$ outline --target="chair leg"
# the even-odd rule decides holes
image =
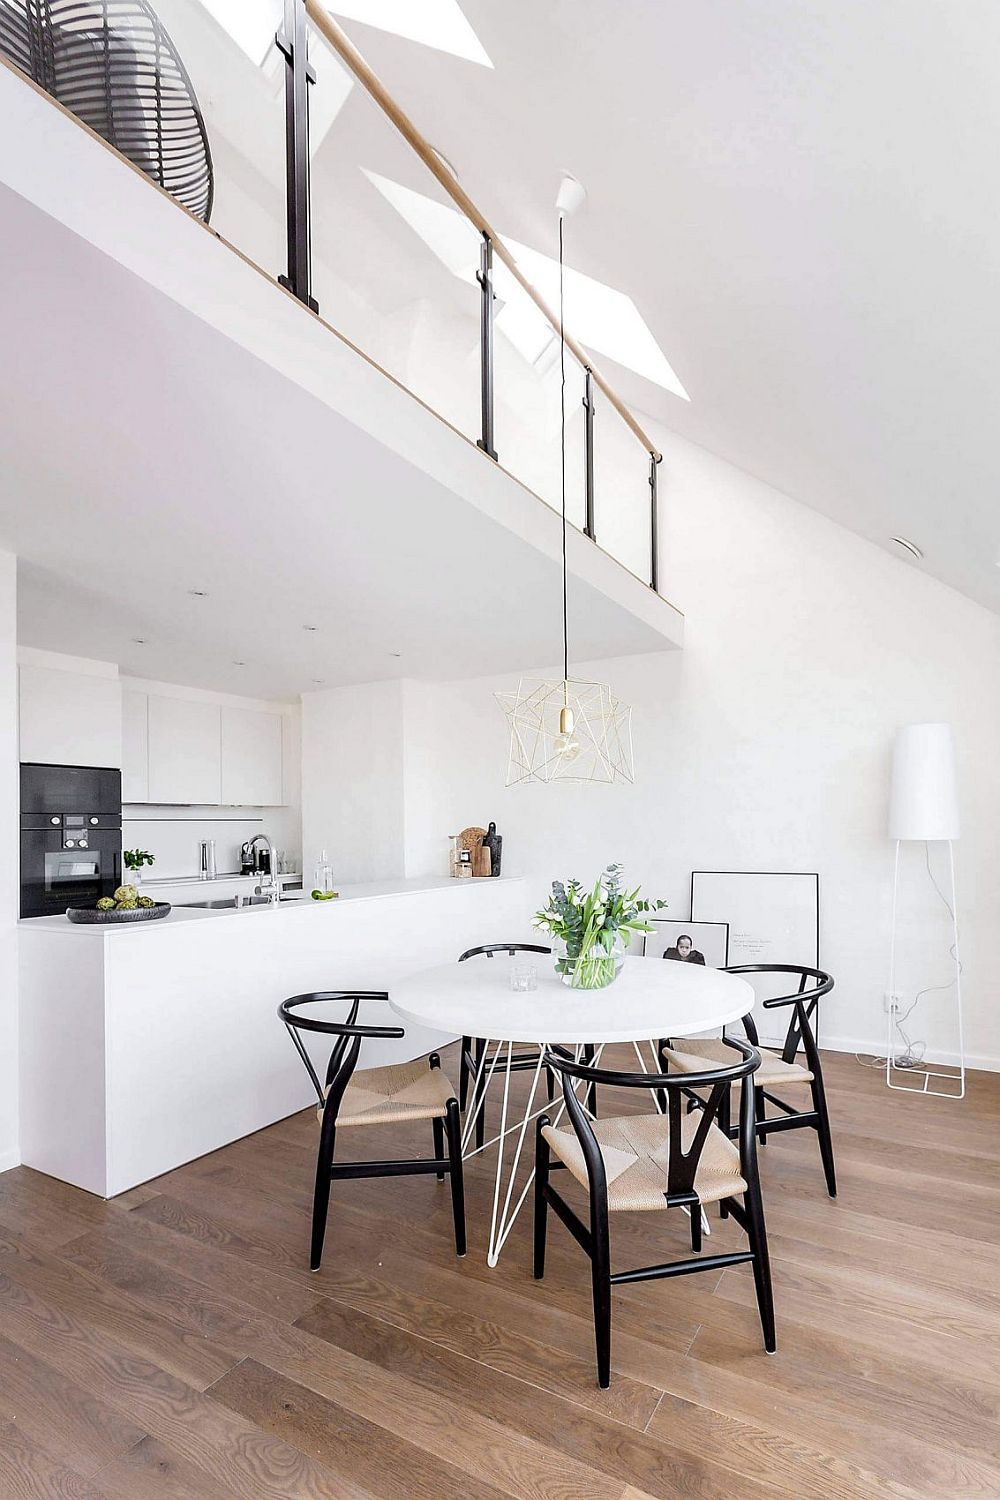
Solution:
[[[472,1040],[469,1036],[463,1036],[461,1043],[460,1066],[460,1084],[459,1099],[461,1110],[465,1111],[467,1102],[469,1077],[469,1055],[471,1050]]]
[[[611,1301],[610,1256],[608,1213],[606,1201],[592,1205],[591,1215],[592,1253],[592,1283],[598,1382],[600,1388],[609,1389],[611,1378]]]
[[[442,1121],[438,1116],[432,1119],[433,1143],[433,1152],[435,1159],[440,1160],[444,1158],[444,1129]],[[445,1174],[442,1170],[436,1174],[438,1182],[443,1182]]]
[[[444,1130],[447,1135],[453,1211],[457,1255],[462,1258],[466,1253],[466,1226],[460,1116],[458,1102],[453,1098],[448,1101]]]
[[[819,1145],[829,1196],[835,1199],[837,1195],[837,1187],[832,1139],[829,1116],[821,1073],[817,1069],[811,1087],[813,1106],[818,1116],[817,1129]]]
[[[690,1205],[689,1211],[690,1215],[690,1233],[692,1250],[696,1253],[702,1251],[702,1211],[700,1203]]]
[[[585,1094],[585,1107],[592,1116],[596,1118],[598,1111],[596,1085],[592,1083],[587,1086]],[[588,1066],[592,1065],[595,1052],[594,1046],[590,1044],[585,1044],[582,1050],[582,1062]]]
[[[756,1116],[758,1123],[758,1128],[766,1117],[766,1101],[763,1089],[757,1086],[755,1093]],[[767,1145],[767,1133],[759,1127],[757,1133],[759,1145]]]
[[[775,1324],[770,1266],[759,1180],[750,1181],[744,1199],[747,1218],[747,1233],[753,1255],[752,1263],[757,1301],[762,1329],[764,1345],[767,1352],[772,1353],[776,1350]]]
[[[476,1072],[476,1080],[473,1093],[473,1108],[478,1110],[475,1135],[477,1148],[481,1148],[485,1142],[486,1108],[485,1096],[486,1088],[486,1081],[483,1069],[483,1061],[486,1049],[486,1040],[478,1037],[475,1041],[475,1051],[474,1056]]]
[[[731,1101],[732,1085],[727,1089],[720,1104],[717,1119],[718,1127],[728,1138],[731,1134]],[[720,1219],[727,1219],[729,1215],[728,1199],[722,1198],[719,1204]]]
[[[548,1203],[546,1192],[548,1187],[550,1154],[548,1143],[542,1135],[543,1128],[550,1124],[549,1117],[544,1113],[538,1117],[536,1125],[536,1142],[533,1227],[533,1274],[535,1279],[542,1279],[544,1274]]]
[[[336,1133],[336,1117],[328,1108],[324,1113],[322,1124],[316,1171],[311,1239],[310,1268],[314,1273],[320,1269],[326,1230]]]

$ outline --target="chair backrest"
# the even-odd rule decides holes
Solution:
[[[205,124],[190,77],[149,0],[0,0],[0,51],[67,108],[206,223],[210,219],[214,193],[214,169]]]
[[[588,1114],[577,1097],[574,1084],[581,1082],[609,1087],[664,1091],[669,1129],[666,1201],[669,1206],[695,1202],[694,1182],[701,1155],[711,1127],[715,1124],[733,1083],[750,1076],[760,1065],[760,1054],[752,1045],[734,1038],[725,1039],[734,1052],[733,1065],[697,1074],[664,1074],[619,1072],[578,1062],[562,1047],[549,1047],[544,1055],[546,1064],[561,1075],[565,1106],[584,1154],[592,1194],[607,1195],[607,1182],[603,1157]],[[756,1173],[755,1090],[747,1086],[741,1090],[740,1151],[744,1172]],[[683,1131],[691,1089],[707,1089],[691,1138],[685,1146]]]
[[[480,955],[491,959],[496,953],[503,953],[512,956],[518,953],[552,954],[550,946],[518,942],[511,943],[500,943],[477,946],[469,949],[460,954],[459,963]]]
[[[787,992],[761,1001],[764,1010],[793,1006],[781,1054],[783,1062],[793,1062],[801,1043],[811,1070],[815,1072],[820,1063],[813,1024],[820,998],[833,990],[835,980],[827,973],[817,968],[799,965],[766,963],[727,967],[724,972],[742,976],[774,977],[781,980],[781,988],[786,989],[789,980],[798,982]],[[758,1033],[752,1015],[748,1014],[742,1021],[749,1041],[755,1046],[759,1045]]]
[[[352,990],[304,993],[288,998],[279,1005],[277,1014],[284,1024],[311,1078],[319,1103],[336,1113],[345,1090],[356,1068],[362,1041],[366,1038],[401,1039],[405,1034],[404,1028],[397,1026],[375,1026],[357,1023],[360,1003],[364,1000],[388,1001],[388,993]],[[326,1070],[325,1089],[322,1084],[300,1034],[304,1031],[329,1035],[334,1039]],[[300,1007],[327,1002],[341,1002],[348,1006],[346,1019],[341,1022],[298,1014]]]

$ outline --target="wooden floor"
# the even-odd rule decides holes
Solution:
[[[550,1223],[549,1273],[541,1285],[529,1278],[530,1212],[519,1221],[495,1272],[484,1264],[490,1181],[481,1160],[468,1166],[470,1254],[461,1262],[452,1254],[448,1189],[430,1177],[335,1184],[325,1269],[315,1277],[305,1267],[316,1125],[313,1113],[297,1116],[107,1204],[24,1168],[0,1176],[0,1497],[4,1500],[224,1500],[401,1500],[642,1500],[645,1496],[729,1500],[829,1500],[833,1497],[1000,1497],[1000,1078],[976,1074],[965,1104],[900,1097],[849,1058],[828,1054],[827,1067],[842,1190],[836,1204],[826,1198],[812,1134],[775,1137],[761,1154],[778,1317],[778,1354],[762,1353],[748,1268],[616,1290],[612,1390],[595,1388],[587,1263],[558,1222]],[[682,1215],[650,1214],[613,1221],[613,1262],[640,1265],[687,1244]],[[391,1127],[349,1134],[377,1156],[387,1144],[415,1154],[426,1146],[418,1134]],[[713,1217],[711,1248],[736,1240],[736,1228]]]

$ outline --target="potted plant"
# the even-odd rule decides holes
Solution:
[[[140,849],[123,850],[123,861],[126,868],[135,878],[137,888],[144,865],[152,866],[154,862],[154,856],[147,851]]]
[[[621,888],[622,865],[612,864],[599,876],[592,889],[585,893],[579,880],[553,881],[551,895],[545,907],[535,914],[534,927],[548,932],[556,940],[556,970],[569,987],[589,990],[603,988],[612,983],[622,968],[626,949],[626,934],[652,931],[651,925],[644,918],[645,913],[664,908],[667,903],[661,900],[649,900],[640,896],[638,887],[629,892]]]

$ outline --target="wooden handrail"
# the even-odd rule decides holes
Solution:
[[[489,236],[493,250],[558,335],[560,330],[559,319],[520,270],[514,258],[487,218],[443,164],[435,151],[391,95],[340,26],[316,0],[305,0],[306,12],[313,27],[342,60],[419,157],[463,214],[479,232]],[[564,342],[582,367],[591,370],[593,380],[645,449],[659,461],[662,455],[634,417],[594,365],[593,361],[567,332]]]

